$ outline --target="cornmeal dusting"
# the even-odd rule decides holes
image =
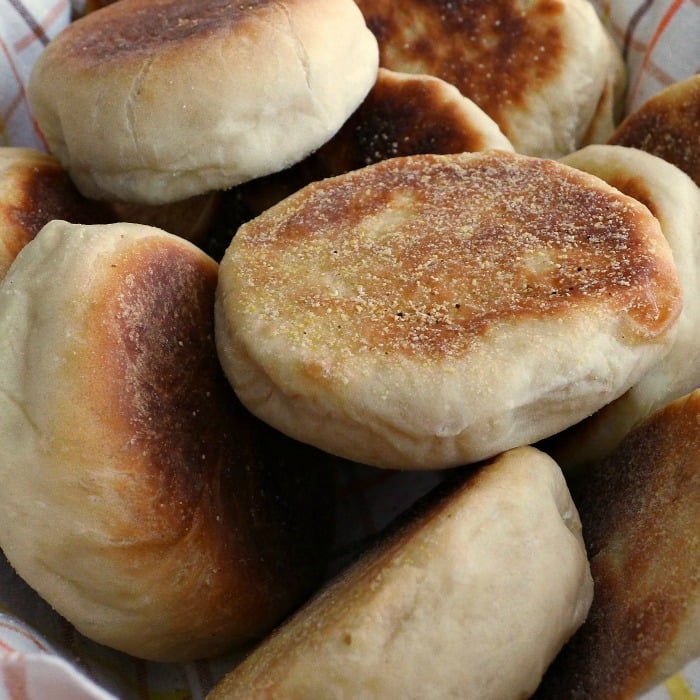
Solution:
[[[236,276],[236,294],[242,316],[271,326],[294,346],[312,349],[319,346],[341,353],[378,352],[433,356],[459,355],[491,327],[529,317],[564,315],[569,308],[582,305],[607,313],[631,317],[643,335],[662,333],[679,313],[678,284],[658,248],[661,235],[657,222],[644,207],[593,177],[551,161],[497,151],[459,156],[417,156],[395,159],[308,187],[240,229],[227,256]]]

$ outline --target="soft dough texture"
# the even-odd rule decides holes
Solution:
[[[622,102],[627,73],[620,52],[605,30],[589,0],[471,0],[467,2],[377,0],[356,0],[380,46],[380,65],[393,70],[434,75],[452,84],[493,118],[518,152],[530,155],[556,157],[566,154],[592,138],[606,139],[612,131]]]
[[[579,518],[557,464],[533,448],[518,448],[481,467],[473,476],[460,474],[422,504],[421,509],[316,596],[307,606],[283,625],[212,691],[207,700],[334,698],[352,700],[395,698],[422,700],[508,700],[529,697],[558,650],[583,621],[592,600],[592,583],[581,534]]]
[[[696,391],[658,410],[628,435],[613,453],[585,474],[572,490],[580,515],[596,593],[588,618],[549,670],[536,696],[537,700],[560,700],[564,698],[584,698],[588,700],[624,700],[635,698],[683,668],[685,664],[700,655],[700,441],[700,391]]]
[[[319,583],[325,565],[333,505],[332,476],[326,457],[286,439],[252,418],[238,403],[218,365],[213,340],[213,310],[217,265],[190,243],[153,228],[124,224],[87,227],[54,221],[20,252],[0,289],[0,547],[21,577],[87,637],[136,656],[167,662],[209,656],[248,643],[269,631]]]
[[[52,152],[67,167],[81,191],[90,197],[156,204],[183,199],[215,189],[220,189],[288,167],[325,142],[355,109],[375,82],[378,59],[377,44],[353,0],[255,0],[241,4],[225,0],[122,0],[73,22],[45,48],[33,69],[28,91],[31,107]]]
[[[550,452],[567,473],[598,461],[612,451],[633,426],[661,407],[700,386],[700,188],[679,168],[653,155],[634,148],[606,145],[594,145],[578,151],[563,159],[565,163],[600,177],[616,188],[646,205],[658,220],[671,249],[683,291],[684,305],[678,321],[676,337],[670,352],[650,369],[630,390],[586,420],[552,439],[543,449]]]
[[[396,158],[306,187],[239,229],[221,263],[217,293],[217,346],[224,369],[243,403],[254,413],[286,433],[333,453],[376,466],[416,469],[440,468],[475,461],[552,434],[580,420],[623,393],[669,351],[682,304],[681,290],[669,247],[649,209],[593,176],[558,163],[504,152]]]

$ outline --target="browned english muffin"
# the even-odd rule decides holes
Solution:
[[[475,461],[552,434],[579,421],[623,393],[671,349],[683,298],[670,248],[657,221],[646,207],[598,178],[554,161],[498,151],[468,154],[422,155],[394,158],[306,186],[239,229],[221,262],[217,292],[217,344],[223,367],[240,398],[251,411],[284,432],[336,454],[376,466],[412,469],[442,468]]]
[[[381,65],[392,70],[434,75],[454,85],[493,118],[518,152],[538,156],[557,157],[572,151],[588,138],[607,138],[612,131],[622,96],[626,73],[621,54],[602,25],[591,3],[586,0],[539,0],[525,3],[514,0],[485,0],[449,2],[445,0],[421,0],[399,3],[389,0],[358,0],[358,4],[379,43]]]
[[[54,220],[22,250],[0,288],[0,468],[0,546],[21,577],[87,637],[138,657],[168,662],[210,656],[250,642],[265,634],[314,589],[323,574],[330,537],[333,500],[333,470],[326,456],[289,440],[251,417],[236,400],[220,368],[214,347],[213,308],[218,265],[191,243],[157,229],[131,224],[80,226]]]
[[[700,653],[700,393],[696,391],[661,409],[630,433],[615,452],[586,474],[571,490],[579,510],[594,583],[594,600],[587,620],[552,665],[535,697],[539,700],[621,700],[635,697],[680,669]]]
[[[121,0],[75,20],[50,42],[34,64],[27,91],[31,108],[52,152],[65,166],[82,192],[91,198],[161,204],[228,187],[287,167],[324,143],[358,106],[376,80],[378,46],[353,0],[254,0],[240,4],[224,0]]]
[[[62,219],[76,223],[91,224],[113,221],[111,213],[106,207],[86,199],[78,191],[66,171],[55,158],[38,150],[15,147],[2,147],[0,151],[0,280],[6,274],[7,270],[19,252],[38,232],[44,225],[53,219]]]
[[[700,73],[672,85],[653,96],[625,119],[610,138],[609,144],[633,147],[652,153],[675,165],[693,179],[696,184],[700,187]]]
[[[561,472],[552,459],[528,446],[507,452],[472,472],[457,472],[414,508],[346,570],[336,577],[217,684],[207,700],[307,700],[311,698],[437,700],[460,698],[468,700],[518,700],[531,695],[557,651],[584,620],[592,597],[592,584],[577,512]]]
[[[246,219],[256,216],[291,193],[312,182],[344,173],[388,158],[424,153],[444,154],[499,149],[512,151],[513,147],[493,120],[474,103],[463,95],[452,85],[432,76],[400,73],[380,67],[376,83],[360,106],[328,142],[301,162],[281,172],[243,184],[233,190],[234,204]]]
[[[670,247],[683,292],[683,307],[678,320],[676,337],[668,354],[655,364],[624,394],[585,420],[551,439],[543,448],[552,455],[568,476],[574,472],[600,460],[612,451],[629,430],[656,410],[700,386],[700,296],[698,292],[698,272],[700,268],[700,188],[679,168],[659,157],[635,148],[600,144],[589,146],[565,157],[562,162],[602,178],[612,186],[643,203],[656,218]]]

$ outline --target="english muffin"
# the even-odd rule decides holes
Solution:
[[[293,437],[349,459],[376,466],[409,469],[442,468],[478,460],[552,434],[583,419],[630,388],[671,349],[682,304],[682,291],[669,246],[648,208],[596,177],[554,161],[499,151],[470,154],[409,156],[385,161],[305,187],[238,229],[221,263],[217,289],[216,344],[225,371],[242,402],[257,416]]]
[[[438,0],[396,3],[391,0],[356,0],[380,47],[380,65],[393,70],[434,75],[452,84],[493,118],[518,152],[534,156],[558,157],[574,150],[595,133],[597,138],[607,138],[614,127],[611,115],[620,105],[626,79],[626,70],[619,50],[605,30],[592,4],[586,0],[535,0],[527,3],[516,0],[477,0],[449,2]]]
[[[375,82],[378,58],[376,41],[353,0],[255,0],[241,4],[223,0],[121,0],[75,20],[46,47],[34,66],[28,87],[31,108],[49,146],[87,197],[155,204],[181,200],[286,168],[324,143],[354,111]]]
[[[679,670],[700,653],[700,391],[695,391],[658,410],[629,434],[613,453],[585,474],[572,490],[580,515],[594,582],[594,599],[587,619],[550,668],[537,695],[538,700],[567,698],[593,700],[618,700],[637,697]]]
[[[634,148],[606,145],[592,145],[564,158],[563,162],[600,177],[626,194],[642,202],[658,220],[671,249],[683,292],[684,305],[677,324],[677,334],[670,352],[650,369],[623,395],[581,423],[555,437],[542,447],[554,457],[567,474],[598,461],[612,451],[624,436],[634,425],[668,403],[700,386],[700,190],[688,176],[675,166],[653,155]]]
[[[160,661],[178,661],[214,655],[258,640],[317,587],[324,571],[332,523],[333,477],[326,456],[286,439],[251,417],[237,402],[218,364],[213,339],[213,310],[218,265],[188,241],[159,230],[133,224],[82,226],[53,220],[20,252],[0,288],[0,534],[0,546],[17,573],[85,636],[132,655]]]
[[[374,698],[507,700],[530,697],[548,664],[585,618],[593,592],[578,516],[559,468],[550,458],[532,448],[519,448],[501,456],[472,473],[459,472],[423,502],[404,522],[341,574],[259,646],[210,693],[208,700],[331,698],[353,700],[369,700]]]

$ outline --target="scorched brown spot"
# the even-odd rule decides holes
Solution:
[[[227,31],[230,26],[246,21],[260,11],[278,6],[274,0],[250,0],[246,2],[232,2],[228,0],[199,0],[194,3],[187,0],[123,0],[103,9],[97,14],[91,13],[72,25],[72,41],[70,54],[73,58],[91,64],[97,64],[124,55],[147,57],[170,45],[177,47],[181,42],[199,38],[205,39],[210,35]]]
[[[320,575],[330,531],[332,472],[318,451],[290,440],[251,416],[237,400],[220,367],[215,348],[213,326],[214,295],[218,269],[215,262],[189,247],[155,236],[124,245],[108,262],[110,269],[99,298],[104,300],[94,312],[93,344],[97,366],[102,368],[102,393],[88,399],[113,422],[110,435],[117,427],[122,438],[119,472],[134,475],[127,499],[130,516],[123,524],[124,555],[130,561],[140,548],[172,546],[194,537],[197,551],[192,567],[200,560],[210,562],[204,587],[228,589],[231,608],[255,605],[263,610],[260,634],[310,588]]]
[[[115,262],[111,299],[103,312],[109,321],[104,327],[109,334],[101,346],[105,348],[107,366],[116,367],[113,399],[118,401],[129,440],[129,448],[137,454],[144,453],[152,457],[165,486],[183,492],[191,502],[183,505],[183,514],[199,500],[201,494],[190,486],[203,466],[214,458],[211,438],[216,434],[215,409],[223,394],[213,343],[212,302],[216,280],[216,268],[213,263],[206,267],[185,248],[164,245],[156,238],[145,240],[123,252]]]
[[[355,142],[348,145],[345,152],[355,154],[357,160],[343,170],[347,171],[389,158],[420,153],[454,153],[480,150],[483,142],[483,133],[476,129],[465,129],[465,121],[456,104],[447,103],[443,95],[443,89],[434,83],[413,81],[388,85],[382,90],[373,90],[345,127]]]
[[[627,117],[610,139],[611,144],[638,148],[657,156],[675,165],[690,177],[700,186],[700,148],[698,148],[698,135],[700,131],[700,74],[674,84],[656,95]]]

